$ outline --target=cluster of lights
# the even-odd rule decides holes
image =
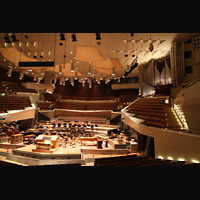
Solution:
[[[179,110],[177,106],[177,105],[174,104],[173,108],[175,112],[182,124],[184,128],[188,129],[188,126],[184,116]]]
[[[185,161],[186,161],[184,158],[180,157],[176,159],[172,159],[174,158],[170,156],[166,156],[166,159],[171,160]],[[195,159],[192,159],[191,162],[195,163],[199,163],[199,161]],[[158,157],[159,159],[163,159],[165,158],[161,155],[159,155]]]

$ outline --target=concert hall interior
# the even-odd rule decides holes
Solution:
[[[200,81],[200,33],[0,33],[0,166],[193,166],[200,165]]]

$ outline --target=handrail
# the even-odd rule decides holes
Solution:
[[[184,88],[185,89],[187,89],[199,81],[200,81],[200,78],[198,78],[198,79],[189,85]]]

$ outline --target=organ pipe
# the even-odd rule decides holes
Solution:
[[[180,44],[182,45],[178,45],[175,43],[174,42],[171,48],[170,54],[171,68],[172,86],[175,87],[177,87],[177,84],[184,82],[185,74],[184,54],[184,43]]]

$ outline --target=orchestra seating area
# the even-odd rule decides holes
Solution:
[[[47,101],[55,101],[59,99],[60,97],[61,99],[61,95],[57,93],[50,94],[48,93],[44,93],[44,99]]]
[[[125,103],[121,103],[117,102],[109,103],[104,102],[102,103],[97,101],[97,102],[90,103],[84,102],[76,102],[58,101],[54,101],[48,102],[50,101],[46,101],[42,102],[39,102],[38,104],[39,110],[48,110],[61,109],[78,110],[106,110],[119,111],[127,105]]]
[[[22,85],[21,83],[17,83],[13,82],[4,81],[0,84],[2,85],[1,87],[2,89],[2,86],[6,88],[4,89],[7,89],[11,92],[15,93],[17,92],[32,93],[38,93],[33,89],[28,89],[23,86]]]
[[[51,106],[50,102],[40,102],[38,105],[38,106],[40,109],[41,110],[51,110]]]
[[[177,161],[165,159],[155,158],[151,158],[148,156],[146,156],[138,157],[137,154],[133,154],[133,155],[120,156],[114,157],[101,158],[95,159],[94,166],[199,166],[200,164],[198,163],[185,163],[185,161]]]
[[[86,105],[88,104],[82,103],[78,103],[64,102],[56,102],[54,105],[54,109],[64,109],[79,110],[84,110],[86,109]]]
[[[122,94],[124,95],[119,95],[119,101],[122,102],[132,102],[136,100],[137,99],[137,95],[135,94],[127,94],[129,95]]]
[[[61,99],[73,100],[90,101],[94,101],[111,100],[115,100],[115,96],[107,96],[103,97],[99,96],[94,97],[78,96],[61,96],[60,94],[56,93],[51,94],[47,93],[45,93],[44,96],[44,100],[49,101],[55,101]],[[137,99],[137,95],[135,94],[130,94],[126,95],[122,94],[124,95],[119,95],[119,102],[131,102],[136,100]]]
[[[115,100],[115,96],[111,96],[99,97],[101,96],[97,97],[92,97],[78,96],[64,96],[60,97],[63,99],[78,100],[87,101],[91,101],[106,100]]]
[[[4,86],[0,84],[0,93],[5,93],[5,86]]]
[[[8,111],[6,110],[17,110],[24,109],[24,107],[31,107],[31,105],[28,95],[27,97],[15,96],[11,96],[5,95],[7,96],[0,96],[0,113],[4,113]]]
[[[136,114],[133,116],[145,120],[144,124],[151,126],[162,128],[166,128],[167,126],[166,118],[165,103],[165,98],[141,98],[133,104],[128,108],[129,112]]]

